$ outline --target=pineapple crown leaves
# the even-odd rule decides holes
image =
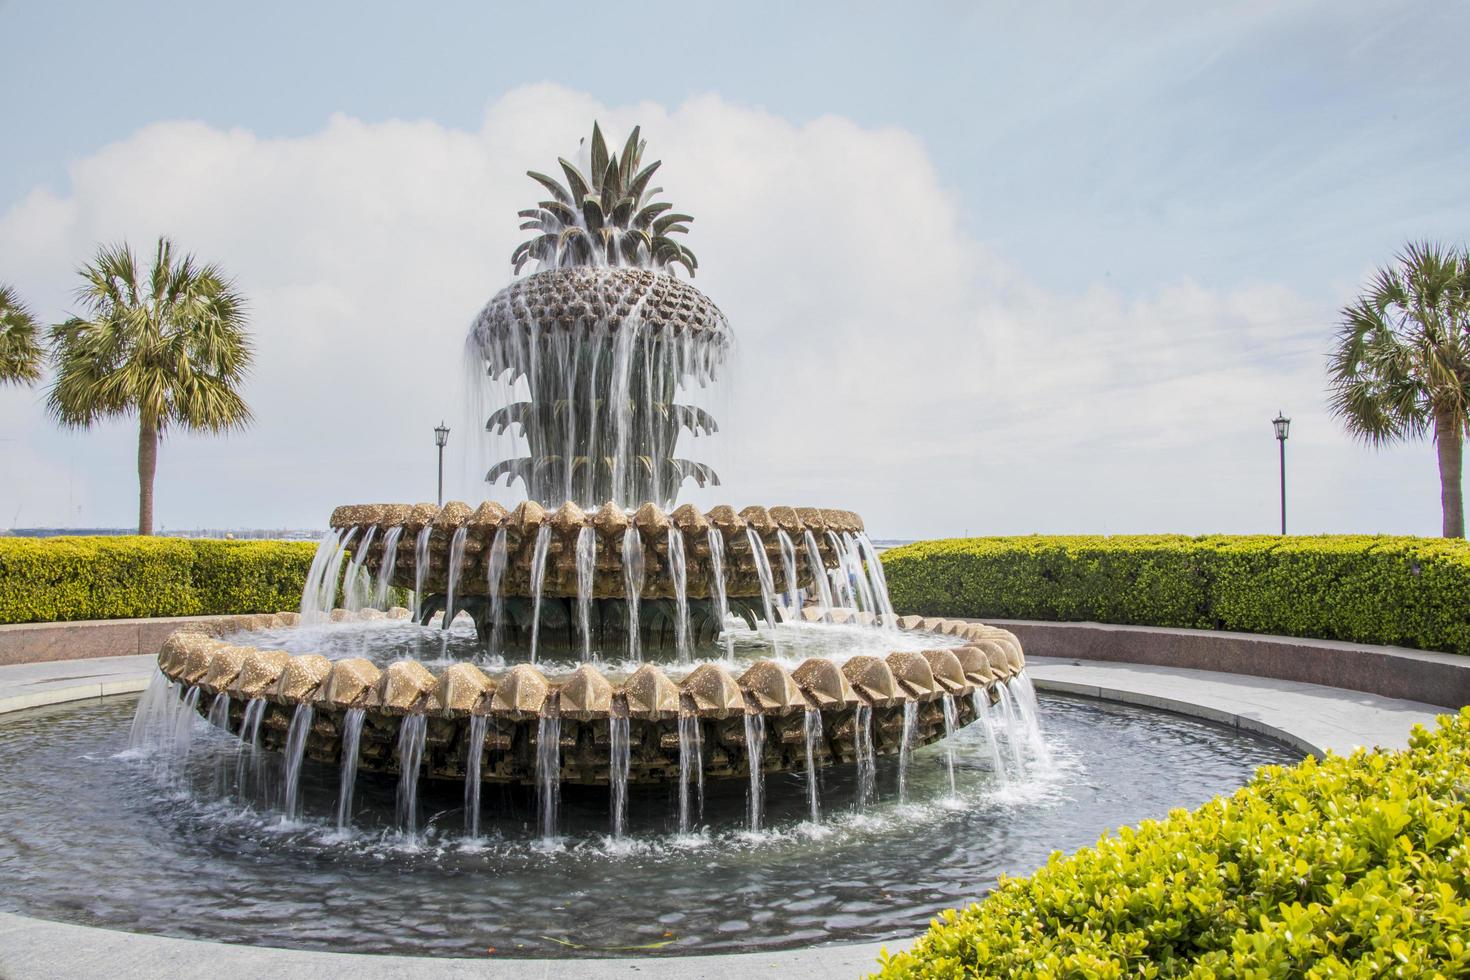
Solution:
[[[610,153],[599,125],[595,121],[591,139],[588,175],[566,159],[558,158],[566,183],[534,170],[526,173],[550,193],[551,198],[519,213],[521,230],[538,233],[515,248],[511,260],[517,274],[529,262],[538,261],[544,269],[578,266],[633,266],[660,270],[679,265],[692,277],[699,265],[693,253],[673,236],[687,234],[693,217],[672,211],[672,204],[653,200],[663,189],[649,184],[662,161],[641,165],[646,142],[640,138],[640,127],[633,127],[620,154]]]

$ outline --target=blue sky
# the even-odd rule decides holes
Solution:
[[[833,364],[783,324],[772,273],[743,252],[789,246],[791,221],[830,222],[846,239],[817,261],[822,235],[773,265],[812,264],[812,286],[865,293],[864,307],[819,328],[832,339],[882,345],[878,321],[904,315],[904,286],[938,273],[923,348],[967,351],[997,375],[976,390],[917,374],[884,376],[893,354],[873,360],[874,387],[893,399],[869,428],[905,462],[869,475],[880,447],[854,442],[820,455],[795,439],[772,448],[735,441],[725,467],[738,502],[782,496],[853,497],[877,529],[901,535],[971,530],[1269,530],[1276,453],[1267,422],[1280,403],[1299,419],[1302,530],[1434,531],[1439,521],[1430,447],[1375,454],[1350,445],[1322,411],[1321,359],[1338,305],[1409,236],[1464,241],[1470,205],[1462,58],[1470,21],[1466,6],[1440,3],[1054,4],[435,5],[431,11],[387,4],[0,3],[0,91],[11,137],[0,165],[0,270],[49,318],[65,308],[65,272],[86,256],[92,240],[171,233],[292,296],[346,287],[333,262],[278,275],[252,260],[249,208],[190,224],[202,201],[231,198],[235,185],[190,184],[194,208],[164,221],[168,186],[202,179],[179,156],[206,159],[202,145],[231,132],[288,172],[300,156],[325,150],[335,118],[367,127],[363,152],[379,153],[394,119],[420,125],[421,149],[474,133],[497,174],[549,166],[534,132],[569,152],[589,120],[573,120],[579,107],[640,120],[667,111],[666,173],[717,217],[716,180],[778,158],[814,186],[811,212],[794,193],[761,223],[745,220],[760,200],[725,220],[697,222],[691,244],[705,257],[724,239],[736,256],[698,280],[730,312],[748,363],[808,358],[805,370],[836,379],[781,405],[794,418],[851,397],[865,363]],[[165,457],[160,514],[166,523],[316,524],[332,501],[305,493],[289,505],[228,463],[257,450],[247,436]],[[38,468],[82,487],[54,521],[127,522],[132,503],[112,500],[129,464],[127,427],[56,437],[24,395],[0,396],[7,444],[22,443]],[[505,213],[466,213],[500,237],[480,241],[484,299],[507,278],[500,243],[514,240],[514,206]],[[0,509],[53,523],[46,496],[17,483],[0,486]],[[362,158],[368,207],[415,226],[414,186],[392,207]],[[707,162],[700,122],[728,115],[746,139]],[[865,256],[889,253],[891,295],[851,285]],[[329,449],[291,444],[266,419],[256,437],[305,468]],[[301,229],[277,219],[257,236],[330,237],[327,217],[303,208]],[[469,292],[442,312],[446,342],[474,316]],[[748,396],[732,410],[747,431],[772,423]],[[912,457],[939,468],[913,508]],[[149,144],[147,127],[183,121],[202,126]],[[167,151],[156,178],[121,167]],[[263,378],[257,400],[290,398]],[[263,301],[283,322],[302,310]],[[827,140],[825,123],[857,135]],[[771,479],[773,461],[795,475]]]

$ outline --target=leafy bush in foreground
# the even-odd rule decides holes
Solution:
[[[882,957],[880,978],[1036,977],[1461,977],[1470,975],[1470,729],[1470,707],[1442,718],[1433,734],[1417,728],[1406,751],[1369,751],[1260,770],[1251,783],[1233,795],[1122,831],[1068,857],[1057,853],[1030,878],[1005,878],[985,900],[963,911],[946,911],[910,951]]]
[[[310,542],[199,540],[128,536],[116,537],[0,538],[0,623],[13,623],[162,616],[271,612],[298,607],[305,577],[316,546]]]
[[[1276,536],[1033,536],[926,541],[889,550],[881,556],[896,610],[927,615],[1082,621],[1244,631],[1406,646],[1470,654],[1470,544],[1462,540],[1369,536],[1280,537]]]

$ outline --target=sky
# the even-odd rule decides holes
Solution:
[[[156,512],[162,527],[321,527],[337,503],[435,499],[434,424],[447,421],[446,497],[480,501],[484,452],[462,390],[463,338],[480,307],[510,280],[519,211],[542,196],[524,173],[573,154],[596,118],[616,139],[640,123],[669,199],[696,218],[687,242],[702,262],[695,283],[726,312],[738,341],[717,435],[689,452],[716,464],[724,486],[685,494],[697,503],[816,505],[858,510],[877,538],[1013,533],[1272,532],[1279,522],[1277,410],[1294,419],[1287,446],[1288,524],[1294,532],[1438,533],[1438,477],[1430,444],[1375,450],[1354,443],[1326,410],[1325,357],[1342,307],[1409,238],[1464,243],[1470,223],[1470,129],[1461,70],[1470,6],[1429,2],[737,4],[351,4],[47,3],[0,1],[0,100],[8,138],[0,162],[0,274],[47,324],[72,312],[77,269],[101,244],[126,240],[145,252],[159,235],[231,271],[249,302],[258,357],[245,393],[257,417],[250,431],[217,439],[170,432],[160,451]],[[126,526],[136,520],[136,428],[126,419],[68,433],[46,419],[43,388],[0,390],[0,526]]]

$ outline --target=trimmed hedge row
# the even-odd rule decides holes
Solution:
[[[1070,856],[1057,853],[1030,878],[1004,879],[984,901],[963,911],[946,911],[910,951],[882,957],[880,978],[1039,977],[1470,977],[1470,707],[1442,718],[1435,733],[1417,729],[1406,752],[1374,751],[1261,769],[1246,788],[1200,807],[1126,829]]]
[[[1280,537],[1276,536],[1145,536],[1091,537],[1033,536],[928,541],[891,549],[882,558],[894,606],[899,612],[929,615],[1079,621],[1244,631],[1406,646],[1470,655],[1470,544],[1463,540],[1373,536]]]
[[[202,540],[125,536],[115,537],[0,538],[0,623],[13,623],[142,617],[273,612],[298,607],[306,574],[317,545],[311,542]]]

